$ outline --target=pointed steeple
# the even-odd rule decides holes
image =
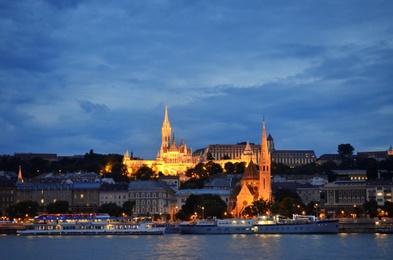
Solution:
[[[259,184],[260,184],[259,192],[260,198],[264,199],[269,201],[272,200],[271,179],[271,164],[270,153],[268,147],[268,142],[266,132],[266,125],[265,120],[263,117],[262,132],[261,148],[260,163],[260,180]]]
[[[25,182],[23,180],[21,167],[19,164],[18,178],[18,182]]]
[[[163,124],[162,129],[162,147],[168,148],[170,146],[170,142],[171,132],[172,132],[169,120],[168,112],[168,108],[166,105],[165,110],[165,112]]]

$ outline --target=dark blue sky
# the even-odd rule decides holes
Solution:
[[[214,143],[229,144],[245,141],[260,143],[262,122],[265,116],[268,131],[275,140],[276,149],[313,149],[317,155],[336,152],[338,144],[349,143],[358,151],[386,151],[393,142],[393,1],[335,1],[196,1],[165,0],[159,1],[72,1],[68,0],[46,1],[0,1],[0,154],[12,154],[16,152],[55,153],[62,155],[84,154],[91,149],[101,154],[116,153],[123,154],[127,149],[136,155],[147,159],[155,157],[160,146],[165,104],[169,107],[169,118],[177,140],[184,139],[187,146],[195,150]]]

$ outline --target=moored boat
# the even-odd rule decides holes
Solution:
[[[205,219],[189,222],[183,222],[179,224],[179,229],[182,234],[251,234],[255,233],[254,228],[254,220],[250,219],[218,219],[214,218],[212,219]]]
[[[333,234],[338,233],[339,224],[338,220],[322,219],[312,216],[294,215],[292,219],[285,219],[278,215],[272,215],[270,216],[259,216],[255,222],[256,232],[259,234]]]
[[[17,234],[22,235],[153,235],[164,234],[165,230],[165,227],[158,227],[152,222],[139,221],[133,218],[113,218],[106,214],[49,214],[47,215],[42,215],[34,218],[33,223],[25,225],[25,229],[17,231]]]

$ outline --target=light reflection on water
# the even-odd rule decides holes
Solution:
[[[231,259],[312,259],[320,258],[325,259],[337,258],[344,259],[391,259],[393,252],[393,235],[381,234],[348,234],[326,235],[190,235],[168,234],[169,235],[149,236],[76,236],[69,237],[51,236],[34,237],[0,236],[0,259],[7,259],[134,259],[218,259],[222,260]]]

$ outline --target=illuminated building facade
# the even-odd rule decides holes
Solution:
[[[168,214],[172,213],[176,206],[176,197],[175,199],[176,192],[166,183],[162,181],[149,180],[147,181],[131,181],[128,186],[129,196],[129,200],[135,201],[134,214],[138,215],[155,214]]]
[[[127,151],[123,158],[123,163],[127,168],[129,174],[132,174],[134,170],[136,170],[145,165],[151,168],[156,172],[160,172],[166,175],[177,175],[181,173],[185,173],[189,168],[193,168],[195,164],[192,159],[192,149],[187,147],[184,141],[185,140],[181,140],[179,145],[177,145],[175,137],[172,133],[172,129],[169,120],[168,112],[168,108],[166,106],[165,110],[164,121],[162,127],[162,140],[161,144],[160,149],[155,160],[136,160],[131,157]]]
[[[251,160],[249,163],[244,173],[240,182],[240,186],[234,189],[232,193],[232,198],[229,204],[228,210],[237,217],[241,217],[243,212],[245,208],[252,205],[253,201],[260,199],[267,201],[272,201],[271,176],[271,163],[270,152],[268,148],[268,140],[266,134],[265,120],[263,120],[262,138],[260,154],[259,167],[259,171],[251,158]]]

